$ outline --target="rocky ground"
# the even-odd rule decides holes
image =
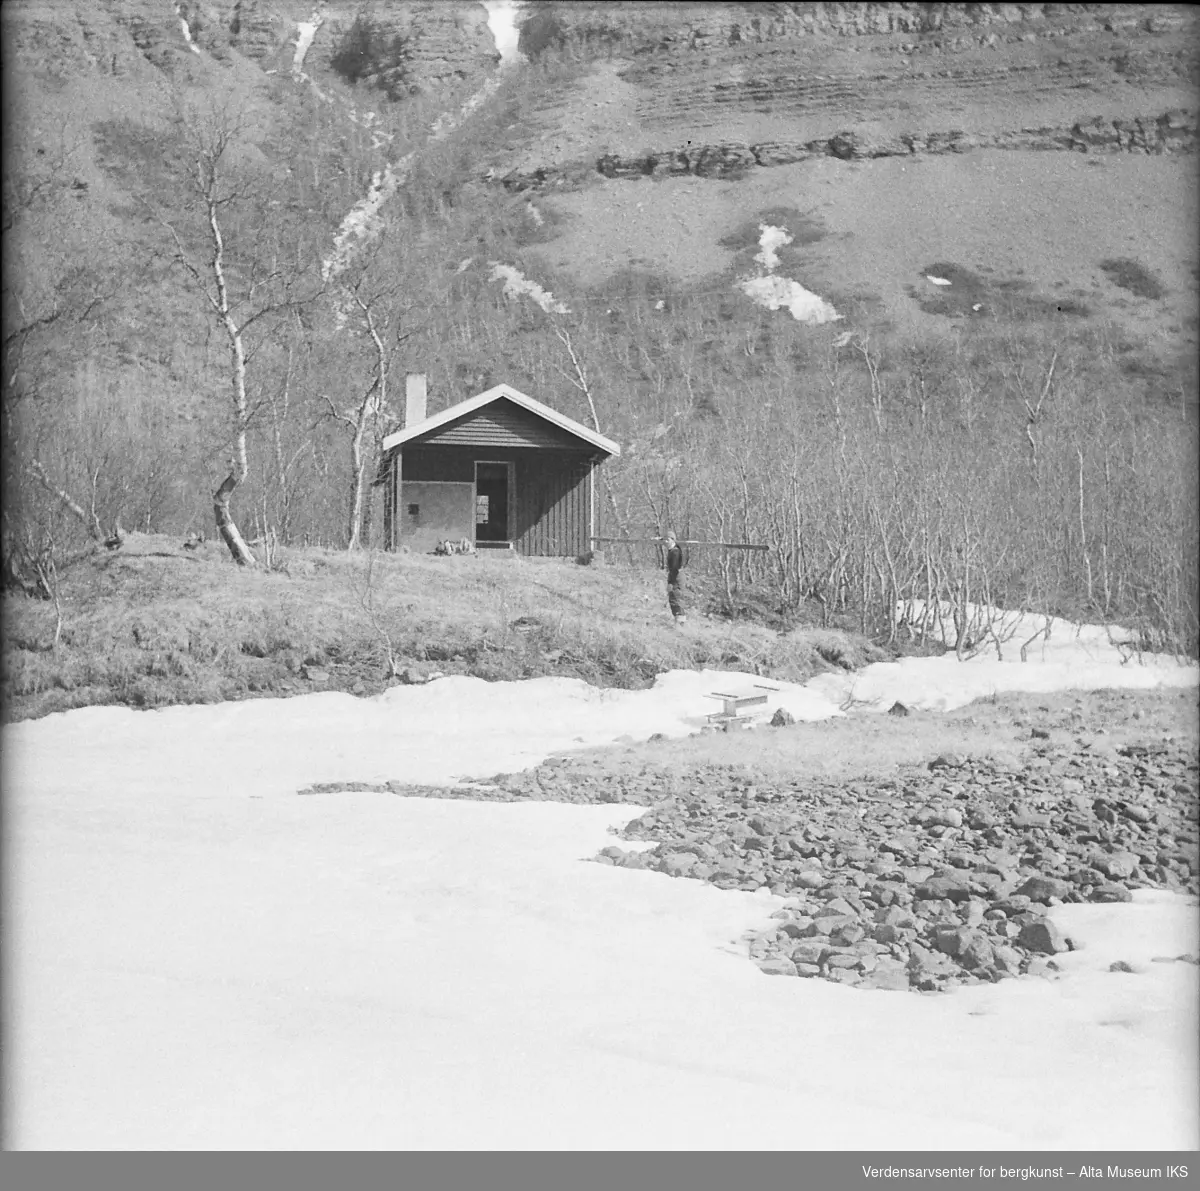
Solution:
[[[934,736],[936,716],[881,725],[878,716],[831,724],[764,727],[736,742],[694,743],[690,762],[686,742],[652,742],[616,757],[609,751],[554,758],[535,770],[497,777],[492,784],[447,790],[388,784],[397,794],[503,800],[548,799],[581,803],[629,803],[648,807],[596,861],[744,890],[766,888],[788,899],[770,927],[745,938],[749,956],[767,974],[827,979],[853,986],[930,992],[1021,975],[1054,976],[1056,955],[1075,947],[1048,915],[1060,903],[1129,901],[1135,889],[1156,888],[1200,894],[1197,748],[1193,730],[1195,693],[1172,694],[1020,700],[955,719],[970,752],[943,752],[914,761],[911,747],[899,767],[882,765],[890,737],[919,745]],[[853,751],[829,774],[813,763],[822,743],[851,747],[857,737],[864,740],[857,777]],[[981,739],[1011,727],[1005,748],[979,747]],[[308,794],[379,787],[344,783],[310,788]],[[1161,958],[1197,963],[1196,953]]]

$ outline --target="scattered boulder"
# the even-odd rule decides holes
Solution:
[[[1046,903],[1051,896],[1063,900],[1071,893],[1071,887],[1068,882],[1057,878],[1035,875],[1026,880],[1014,893],[1028,897],[1033,901]]]
[[[1022,926],[1018,939],[1018,944],[1031,952],[1039,954],[1052,955],[1068,950],[1067,945],[1054,923],[1048,918],[1036,918]]]
[[[662,871],[672,876],[685,876],[698,862],[698,857],[691,853],[681,852],[667,854],[662,860]]]
[[[1089,900],[1100,903],[1127,902],[1132,901],[1132,892],[1124,886],[1115,883],[1101,885],[1092,890]]]
[[[1113,880],[1122,880],[1131,877],[1138,867],[1138,857],[1132,853],[1123,851],[1110,854],[1093,854],[1090,860],[1091,866]]]
[[[971,883],[963,877],[956,874],[931,877],[916,887],[914,894],[917,899],[922,900],[944,899],[954,902],[965,902],[971,897],[972,889]]]

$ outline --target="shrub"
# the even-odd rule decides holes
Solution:
[[[549,49],[560,50],[566,45],[566,35],[557,13],[547,6],[538,5],[520,25],[518,49],[530,60],[535,60]]]
[[[1100,263],[1101,269],[1113,284],[1139,297],[1152,300],[1158,300],[1165,296],[1166,290],[1157,277],[1137,261],[1122,258],[1105,260]]]
[[[398,33],[389,36],[368,14],[360,12],[342,38],[330,60],[331,67],[353,86],[365,79],[381,89],[393,100],[404,97],[411,91],[410,72],[411,50],[410,39]]]

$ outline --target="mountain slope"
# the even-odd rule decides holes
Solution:
[[[502,63],[492,24],[514,10],[474,3],[349,5],[111,1],[97,5],[27,1],[3,6],[7,75],[5,407],[12,419],[5,554],[31,560],[115,525],[181,533],[205,525],[239,430],[250,444],[238,512],[261,543],[345,544],[356,417],[370,455],[401,416],[392,399],[405,371],[428,374],[432,412],[504,380],[621,441],[602,495],[602,536],[647,538],[670,526],[694,538],[768,545],[754,557],[703,554],[694,561],[731,612],[751,605],[895,638],[906,601],[948,602],[964,638],[979,600],[1128,623],[1159,644],[1192,649],[1200,635],[1196,588],[1197,292],[1194,15],[1186,7],[908,4],[525,4],[517,10],[523,61]],[[229,341],[200,284],[211,279],[212,230],[191,186],[206,134],[229,131],[221,212],[225,274],[247,334],[247,419],[232,417]]]

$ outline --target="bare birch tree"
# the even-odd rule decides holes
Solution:
[[[271,178],[250,172],[241,157],[251,143],[243,115],[232,108],[220,105],[198,110],[180,110],[179,119],[186,143],[186,187],[191,225],[182,232],[178,222],[158,217],[170,238],[172,260],[187,274],[228,350],[229,415],[227,472],[211,496],[217,529],[235,561],[244,566],[258,565],[232,514],[233,494],[249,477],[247,434],[257,409],[250,396],[249,375],[257,353],[270,338],[264,333],[320,291],[304,253],[302,228],[281,226],[270,217]],[[260,377],[254,392],[268,393],[272,387]],[[268,367],[264,353],[258,371]],[[281,248],[280,235],[292,237]]]
[[[239,188],[230,180],[229,151],[243,131],[239,119],[222,111],[199,119],[189,127],[192,174],[189,180],[194,198],[200,204],[207,231],[207,253],[203,256],[188,249],[175,226],[163,220],[173,240],[176,261],[190,275],[228,343],[232,405],[232,449],[228,473],[213,494],[213,508],[217,529],[235,561],[242,566],[258,565],[234,519],[231,506],[234,490],[248,478],[247,436],[248,404],[246,383],[247,357],[244,335],[249,320],[241,317],[231,296],[226,267],[226,249],[222,223],[224,210],[239,197]]]

